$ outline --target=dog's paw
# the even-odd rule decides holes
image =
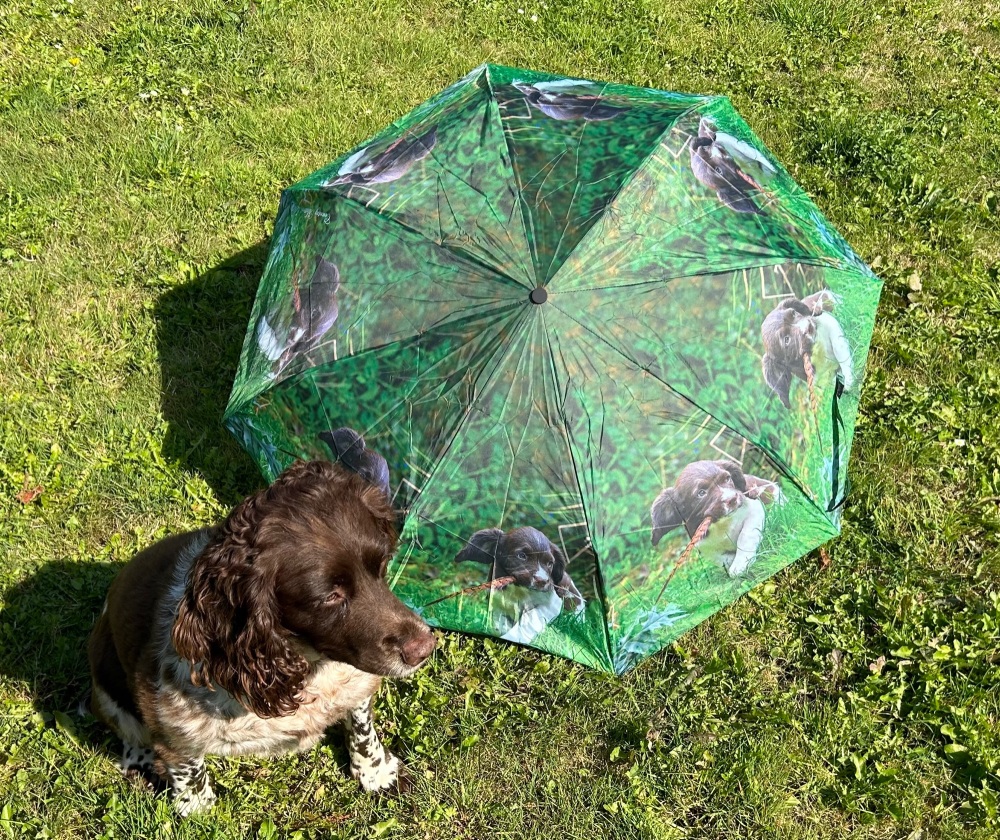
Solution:
[[[407,776],[398,758],[388,751],[383,751],[382,756],[374,756],[357,765],[352,763],[351,774],[366,792],[377,794],[388,794],[399,790],[400,780]]]
[[[175,811],[182,817],[187,817],[198,814],[209,812],[218,798],[210,785],[206,783],[200,789],[188,788],[175,797],[173,803]]]

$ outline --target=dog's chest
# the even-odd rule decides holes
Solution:
[[[736,555],[740,535],[748,519],[760,509],[761,515],[763,511],[762,503],[755,499],[746,498],[741,506],[725,517],[712,525],[707,536],[698,543],[698,550],[708,557],[717,558],[731,558]]]
[[[163,686],[159,696],[159,719],[175,744],[183,744],[195,754],[233,755],[240,754],[273,754],[309,749],[320,741],[329,726],[346,718],[350,711],[364,704],[378,688],[380,679],[343,663],[323,662],[318,665],[301,693],[302,703],[293,714],[274,718],[261,718],[249,712],[224,690],[207,690],[179,681]]]
[[[490,608],[493,613],[495,626],[503,632],[508,629],[520,619],[524,613],[531,611],[539,611],[539,617],[547,622],[558,616],[562,608],[562,598],[553,590],[533,590],[527,587],[512,585],[496,592],[491,600]]]
[[[835,318],[826,312],[815,317],[816,328],[815,339],[812,349],[811,358],[812,363],[818,375],[834,374],[839,368],[839,358],[841,354],[840,344],[845,341],[841,327]]]

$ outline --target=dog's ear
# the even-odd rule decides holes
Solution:
[[[790,408],[789,394],[792,375],[789,369],[781,364],[769,353],[764,353],[762,364],[764,379],[773,392],[778,396],[785,408]]]
[[[787,298],[779,303],[778,309],[791,310],[800,315],[807,316],[811,316],[819,313],[815,313],[812,306],[796,298]]]
[[[576,613],[582,612],[585,607],[585,600],[567,571],[568,562],[564,553],[559,546],[550,541],[551,551],[555,562],[553,568],[552,577],[555,591],[563,599],[565,607]]]
[[[743,493],[747,493],[747,483],[743,472],[739,465],[727,460],[718,460],[713,462],[719,467],[729,473],[736,489]]]
[[[563,579],[566,574],[567,560],[564,553],[558,545],[549,540],[550,551],[553,557],[553,561],[552,579],[555,584],[559,584]]]
[[[663,490],[654,502],[651,508],[652,530],[652,543],[654,547],[666,533],[685,524],[685,519],[676,490],[671,487]]]
[[[261,554],[255,539],[271,499],[289,482],[303,479],[303,463],[285,471],[271,487],[259,492],[237,506],[192,565],[187,586],[180,600],[171,638],[176,653],[190,664],[192,684],[209,687],[221,686],[258,716],[268,718],[290,714],[299,707],[299,694],[309,670],[308,662],[291,647],[288,634],[282,627],[275,592],[275,567],[260,561]]]
[[[357,473],[372,485],[382,490],[388,499],[390,496],[390,480],[389,469],[385,458],[372,450],[366,450],[359,462]]]
[[[319,433],[319,437],[329,448],[335,459],[343,462],[348,466],[356,471],[356,463],[365,451],[365,440],[357,431],[347,427],[342,427],[335,430],[330,430]]]
[[[321,432],[319,437],[329,448],[334,457],[343,465],[359,475],[371,484],[383,490],[387,497],[390,497],[390,478],[387,462],[381,455],[367,448],[363,437],[356,431],[347,427],[342,427],[335,430]]]
[[[455,557],[455,562],[472,561],[492,566],[497,558],[499,549],[499,543],[505,534],[500,528],[491,528],[478,531],[470,538],[465,546]]]

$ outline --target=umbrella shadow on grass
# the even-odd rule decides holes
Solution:
[[[70,729],[74,737],[100,751],[106,743],[106,733],[89,714],[81,720],[77,713],[79,705],[89,697],[90,680],[87,659],[87,640],[100,611],[110,582],[120,568],[118,564],[84,563],[69,561],[54,561],[41,567],[3,594],[2,629],[0,636],[0,672],[14,683],[24,685],[31,696],[34,707],[47,724]]]
[[[232,506],[263,483],[255,465],[221,423],[235,375],[251,308],[266,258],[268,242],[264,241],[232,256],[189,281],[165,291],[155,306],[156,335],[161,369],[162,413],[168,424],[163,447],[163,456],[202,476],[225,506]]]

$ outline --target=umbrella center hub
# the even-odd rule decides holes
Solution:
[[[540,286],[530,291],[529,298],[531,303],[536,305],[544,303],[547,299],[548,295],[546,289]]]

